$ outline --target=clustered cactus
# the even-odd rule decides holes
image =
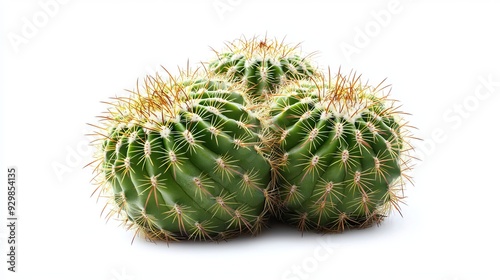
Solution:
[[[227,49],[216,53],[215,58],[195,71],[186,70],[175,77],[171,74],[150,76],[129,96],[115,99],[97,125],[95,180],[101,197],[109,197],[108,206],[112,206],[108,216],[118,215],[128,227],[150,240],[223,240],[245,233],[258,234],[272,216],[305,231],[342,231],[348,228],[361,228],[380,222],[394,209],[399,211],[405,183],[409,181],[411,135],[395,101],[390,99],[386,87],[363,84],[357,74],[350,75],[322,73],[307,56],[302,55],[297,45],[292,47],[276,40],[255,37],[250,39],[240,39],[227,44]]]

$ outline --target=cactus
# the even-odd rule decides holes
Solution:
[[[394,101],[389,100],[388,94],[382,95],[386,87],[375,87],[360,83],[359,76],[353,75],[345,76],[339,73],[336,77],[325,77],[312,81],[297,81],[281,88],[273,97],[271,107],[272,125],[277,137],[276,157],[279,161],[279,195],[282,212],[280,217],[288,223],[296,225],[300,230],[335,231],[339,232],[349,228],[363,228],[382,221],[394,208],[399,212],[404,186],[410,179],[406,172],[410,169],[409,145],[408,141],[412,136]]]
[[[136,232],[152,240],[222,240],[244,233],[258,234],[263,225],[271,206],[270,164],[265,152],[267,135],[262,131],[258,114],[246,108],[245,91],[235,85],[205,74],[185,74],[178,77],[147,77],[142,87],[126,98],[116,98],[108,111],[101,119],[96,135],[100,135],[96,169],[101,196],[109,196],[114,207],[108,215],[118,214],[129,227],[135,228]]]
[[[317,74],[317,69],[313,67],[307,56],[303,56],[299,51],[299,45],[291,46],[274,39],[254,37],[250,39],[243,38],[226,44],[228,49],[220,52],[216,51],[217,58],[209,62],[208,69],[215,73],[225,75],[230,81],[237,82],[242,82],[249,90],[250,95],[259,102],[261,97],[267,98],[271,94],[282,84],[290,80],[306,79]]]

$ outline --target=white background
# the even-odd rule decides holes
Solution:
[[[321,1],[215,0],[179,1],[106,1],[56,0],[21,1],[1,1],[0,29],[1,163],[1,220],[5,222],[6,170],[9,165],[18,166],[18,273],[9,273],[5,267],[7,227],[0,226],[2,279],[101,279],[111,280],[154,279],[435,279],[443,280],[500,279],[499,181],[498,110],[500,103],[500,74],[499,5],[494,1]],[[134,88],[136,80],[153,73],[162,65],[175,72],[178,65],[184,67],[188,59],[193,64],[214,57],[209,47],[220,49],[224,42],[242,36],[263,35],[285,39],[291,43],[303,42],[302,48],[305,53],[319,51],[315,58],[324,67],[354,69],[375,84],[387,77],[387,83],[392,85],[392,96],[401,101],[411,123],[419,128],[415,135],[425,140],[414,143],[421,159],[413,173],[415,186],[409,186],[402,216],[392,215],[379,227],[333,235],[303,234],[282,225],[274,225],[256,238],[239,238],[221,243],[200,243],[154,244],[137,238],[131,246],[133,233],[100,216],[101,204],[91,197],[91,170],[81,168],[91,159],[87,145],[88,123],[106,107],[101,101]]]

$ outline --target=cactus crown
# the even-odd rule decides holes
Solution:
[[[281,59],[288,57],[301,56],[300,45],[299,43],[294,45],[285,43],[285,39],[281,40],[266,37],[262,38],[256,36],[249,39],[245,37],[240,38],[230,42],[225,42],[226,49],[221,52],[213,50],[216,54],[220,55],[226,53],[232,53],[239,56],[243,56],[249,59],[253,58],[256,59],[260,59],[267,58],[279,61]]]
[[[304,104],[310,103],[314,100],[314,106],[326,114],[331,114],[338,117],[343,117],[350,120],[354,120],[361,117],[361,113],[365,110],[373,111],[379,117],[383,117],[390,116],[399,118],[399,112],[394,100],[389,99],[389,92],[384,94],[384,90],[391,87],[388,85],[383,85],[384,80],[375,87],[366,83],[362,84],[361,76],[351,72],[349,75],[345,76],[339,72],[334,78],[330,74],[326,75],[318,76],[310,81],[302,80],[292,81],[275,94],[275,100],[279,100],[280,96],[294,96],[299,99]],[[288,104],[278,103],[274,110],[288,106]],[[385,104],[393,103],[383,110]]]
[[[173,77],[167,70],[168,79],[157,73],[156,76],[147,76],[142,83],[142,88],[137,85],[136,91],[128,91],[131,96],[114,98],[115,102],[107,104],[111,105],[106,115],[101,117],[101,120],[107,122],[108,129],[113,129],[116,127],[140,125],[147,129],[160,132],[163,128],[164,124],[178,122],[179,115],[181,110],[188,110],[193,107],[199,99],[197,95],[202,98],[205,92],[211,90],[215,90],[215,95],[223,95],[227,93],[227,86],[223,80],[211,77],[206,74],[201,74],[196,71],[192,73],[188,72],[181,72],[179,77]]]
[[[302,55],[300,48],[300,44],[294,45],[290,45],[276,39],[254,37],[249,39],[243,38],[234,41],[226,43],[226,49],[222,51],[215,51],[217,58],[209,62],[208,68],[215,73],[222,74],[231,81],[244,83],[249,92],[250,97],[256,104],[267,99],[282,85],[290,80],[307,79],[317,74],[317,68],[312,65],[309,59],[311,55]]]

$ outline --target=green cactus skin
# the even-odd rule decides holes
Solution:
[[[262,133],[258,115],[246,108],[242,90],[225,82],[197,74],[164,80],[159,76],[146,78],[141,94],[139,89],[128,98],[119,98],[102,119],[101,127],[106,130],[96,133],[105,137],[99,141],[101,145],[97,171],[103,178],[99,183],[101,192],[110,196],[115,207],[110,213],[121,215],[125,223],[150,240],[222,240],[244,233],[257,234],[263,225],[271,205],[270,164],[265,151],[266,136]]]
[[[272,101],[271,107],[272,123],[277,136],[276,161],[280,161],[278,184],[281,209],[281,218],[288,223],[295,225],[302,231],[308,230],[340,232],[349,228],[363,228],[382,221],[392,209],[400,210],[398,203],[402,198],[403,186],[409,179],[405,172],[410,169],[408,153],[410,134],[396,107],[389,101],[388,96],[378,96],[382,89],[361,84],[358,76],[344,76],[339,73],[335,78],[323,78],[314,82],[304,81],[289,84],[278,91]]]
[[[275,91],[279,86],[290,80],[306,79],[317,74],[317,69],[313,67],[307,56],[303,56],[298,50],[299,45],[294,46],[290,46],[274,39],[254,37],[250,39],[243,38],[227,44],[227,50],[216,52],[218,58],[209,62],[208,69],[215,73],[225,75],[231,82],[243,82],[248,89],[252,97],[256,98],[267,97]]]

